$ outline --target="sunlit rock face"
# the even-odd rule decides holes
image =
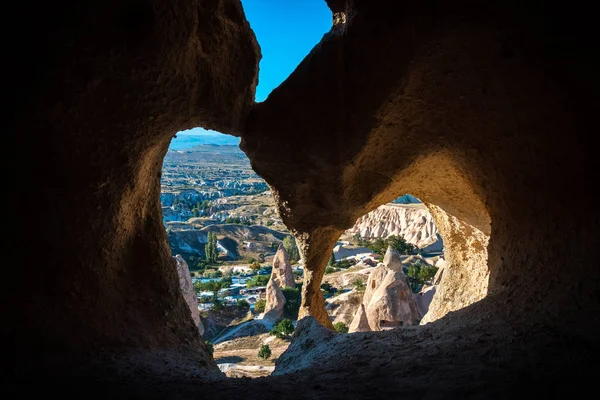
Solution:
[[[287,252],[282,244],[280,244],[276,253],[273,259],[273,265],[271,278],[275,281],[280,288],[287,287],[295,287],[295,281],[293,276],[292,269]]]
[[[263,319],[267,321],[272,323],[277,321],[282,317],[284,312],[285,298],[279,286],[273,278],[273,275],[268,282],[266,289],[266,301]]]
[[[435,224],[432,216],[425,206],[421,205],[415,205],[385,204],[366,214],[358,219],[353,227],[344,233],[348,235],[358,235],[364,238],[386,238],[392,235],[401,236],[409,243],[420,248],[426,248],[430,251],[439,251],[443,250],[443,243]]]
[[[351,325],[353,331],[362,329],[364,325],[362,320],[366,317],[370,330],[377,331],[418,324],[421,319],[421,314],[405,275],[404,275],[399,252],[388,247],[383,263],[374,269],[369,276],[361,307],[357,311]]]

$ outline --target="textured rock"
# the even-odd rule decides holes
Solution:
[[[264,319],[271,322],[275,322],[283,316],[285,301],[286,301],[284,296],[278,285],[272,277],[271,277],[267,285],[266,290],[266,303],[263,318]]]
[[[188,265],[181,255],[177,254],[174,258],[176,262],[176,266],[179,279],[180,288],[185,301],[189,308],[193,320],[199,331],[200,335],[204,335],[204,327],[200,319],[196,294],[192,281]]]
[[[596,143],[598,111],[597,13],[585,2],[369,1],[329,1],[337,12],[346,12],[348,22],[333,27],[288,78],[261,103],[252,105],[259,50],[237,0],[103,1],[11,3],[9,18],[23,23],[26,45],[9,36],[6,69],[9,103],[5,149],[20,153],[19,174],[7,174],[11,212],[20,218],[11,237],[2,300],[9,386],[23,398],[49,394],[82,398],[151,398],[167,393],[174,398],[212,398],[267,397],[308,398],[516,398],[568,398],[574,391],[595,393],[600,335],[600,272],[597,260],[600,212],[594,191],[600,172]],[[172,134],[195,125],[243,135],[242,146],[276,195],[280,216],[301,244],[306,268],[302,313],[327,321],[319,286],[335,240],[363,214],[408,192],[489,236],[487,297],[424,326],[409,329],[301,338],[310,358],[294,359],[305,368],[299,373],[257,380],[204,381],[203,372],[216,368],[203,349],[181,294],[160,215],[159,191],[160,167]],[[465,230],[456,230],[457,241],[444,237],[447,257],[463,251]],[[22,267],[18,261],[34,247],[44,260]]]
[[[14,290],[23,300],[23,307],[12,310],[22,323],[10,324],[16,339],[14,345],[24,365],[31,356],[66,361],[106,357],[109,363],[132,363],[140,369],[168,371],[167,365],[157,353],[162,351],[181,354],[174,363],[188,374],[199,374],[208,368],[218,372],[189,316],[189,309],[180,294],[179,283],[161,217],[160,182],[162,163],[174,133],[197,126],[240,135],[254,98],[260,50],[238,1],[120,1],[96,2],[84,0],[78,3],[66,2],[55,3],[37,2],[14,12],[14,19],[30,21],[30,36],[38,38],[14,56],[11,93],[18,93],[11,137],[15,138],[14,148],[28,151],[28,166],[21,169],[19,196],[17,213],[26,213],[46,230],[19,240],[16,245],[25,254],[34,242],[45,260],[27,273],[38,277],[26,291],[20,270],[12,280]],[[139,348],[147,349],[137,355],[111,358],[111,354]],[[38,368],[43,363],[33,363],[22,368]]]
[[[378,331],[399,326],[414,325],[421,319],[421,315],[403,271],[399,253],[395,250],[388,248],[385,255],[383,263],[374,269],[370,274],[361,307],[357,311],[351,325],[356,329],[364,329],[364,320],[365,316],[371,330]]]
[[[337,322],[342,322],[348,325],[352,322],[354,316],[357,310],[362,303],[362,297],[363,293],[357,292],[356,290],[352,290],[327,299],[326,300],[326,308],[334,325]]]
[[[364,304],[361,303],[356,312],[352,321],[349,326],[349,333],[358,332],[362,332],[371,331],[371,329],[368,321]]]
[[[437,289],[437,286],[433,285],[434,286],[429,286],[425,285],[418,294],[415,294],[414,297],[418,307],[421,316],[426,315],[428,311]]]
[[[445,262],[440,264],[440,268],[432,282],[439,285],[427,312],[420,324],[425,324],[441,318],[448,313],[470,305],[484,298],[488,292],[489,277],[488,258],[488,247],[489,237],[476,228],[446,213],[438,207],[427,204],[446,243],[453,251],[447,252]]]
[[[432,216],[424,205],[409,205],[393,204],[389,203],[381,206],[359,218],[353,227],[344,233],[351,236],[357,234],[365,238],[386,238],[391,235],[402,236],[409,243],[421,248],[428,248],[432,251],[443,249],[443,243],[440,238]]]
[[[289,261],[289,257],[285,249],[281,243],[273,259],[273,265],[271,277],[280,288],[287,287],[295,287],[295,283],[291,265]]]

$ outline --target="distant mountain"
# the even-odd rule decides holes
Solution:
[[[193,135],[179,133],[172,140],[169,148],[173,150],[183,150],[190,149],[196,146],[203,145],[231,145],[238,146],[241,138],[223,134],[215,134]]]

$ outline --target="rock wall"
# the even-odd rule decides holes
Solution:
[[[437,225],[445,240],[446,245],[451,251],[446,252],[445,264],[443,268],[437,271],[442,275],[434,277],[434,282],[440,281],[427,313],[422,319],[421,324],[425,324],[441,318],[449,312],[454,311],[470,305],[484,298],[488,294],[489,276],[490,272],[488,266],[488,247],[489,237],[476,228],[467,224],[448,214],[438,207],[428,204],[430,211],[434,218]]]
[[[13,19],[27,21],[28,36],[35,38],[25,47],[14,47],[10,92],[16,94],[11,133],[11,148],[26,152],[28,161],[20,169],[18,181],[12,186],[16,194],[14,212],[34,221],[40,230],[24,232],[27,220],[17,227],[15,249],[24,254],[30,251],[33,242],[44,259],[28,268],[14,270],[8,295],[22,300],[21,306],[8,305],[15,320],[2,329],[14,339],[13,348],[20,356],[13,366],[26,375],[45,368],[49,364],[91,362],[95,356],[101,365],[131,364],[166,374],[170,371],[163,360],[176,353],[181,370],[173,374],[199,374],[218,370],[204,347],[179,288],[179,282],[161,218],[160,191],[161,166],[171,139],[177,131],[199,126],[240,135],[254,98],[260,51],[238,0],[121,1],[37,2],[15,8]]]
[[[357,234],[365,238],[386,238],[391,235],[395,235],[402,236],[407,242],[421,248],[430,247],[436,242],[441,242],[436,245],[440,250],[444,247],[439,237],[433,218],[425,206],[417,205],[413,205],[385,204],[366,214],[358,219],[353,227],[345,232],[346,235],[353,235]]]
[[[179,279],[180,288],[183,296],[189,308],[194,323],[198,328],[200,336],[204,334],[204,327],[200,319],[198,307],[198,302],[187,263],[180,254],[173,256],[176,262],[176,266]]]

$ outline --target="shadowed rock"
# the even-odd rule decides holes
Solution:
[[[190,310],[192,318],[199,331],[200,335],[204,335],[204,327],[200,319],[196,294],[192,281],[188,265],[181,255],[177,254],[174,258],[176,262],[177,271],[179,278],[180,288],[183,296]]]
[[[271,322],[275,322],[283,316],[284,306],[286,301],[284,296],[278,285],[272,276],[267,285],[266,290],[266,302],[263,319],[267,320]]]

